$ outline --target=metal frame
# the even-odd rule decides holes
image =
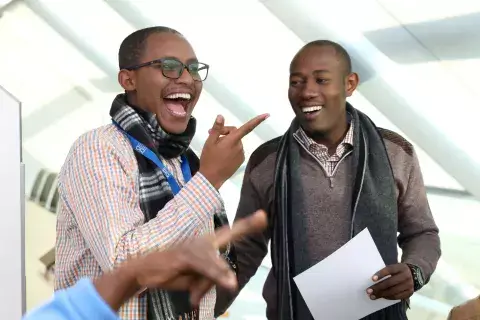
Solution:
[[[22,145],[22,102],[2,86],[0,84],[0,90],[6,94],[13,100],[17,103],[18,107],[18,120],[19,122],[18,127],[20,132],[18,132],[20,140],[19,143],[19,157],[20,161],[18,164],[20,167],[20,182],[19,180],[20,208],[19,216],[20,222],[20,230],[18,230],[20,234],[20,272],[21,286],[20,290],[21,294],[21,313],[25,315],[26,309],[26,282],[25,259],[25,190],[25,166],[23,162]],[[4,181],[2,182],[8,184],[8,181]]]

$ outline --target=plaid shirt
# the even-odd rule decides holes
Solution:
[[[338,145],[334,154],[330,155],[326,146],[321,144],[316,143],[313,139],[311,139],[301,127],[298,129],[294,135],[298,142],[302,144],[319,162],[326,174],[329,178],[333,176],[335,172],[335,169],[344,155],[353,149],[353,140],[354,124],[351,120],[350,127],[341,143]]]
[[[138,166],[131,146],[127,138],[111,124],[89,132],[78,139],[72,148],[59,175],[59,190],[61,198],[61,208],[57,218],[57,231],[55,285],[56,290],[72,286],[82,277],[94,278],[122,263],[129,256],[167,248],[189,238],[214,232],[213,215],[224,207],[218,191],[198,172],[167,205],[149,223],[144,223],[144,216],[139,205]],[[146,319],[147,299],[144,295],[134,297],[123,306],[119,313],[120,319],[139,320]],[[216,294],[213,288],[204,298],[200,306],[200,319],[213,319]],[[179,159],[163,160],[167,167],[175,176],[180,185],[184,184]]]

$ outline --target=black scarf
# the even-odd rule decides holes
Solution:
[[[199,170],[199,159],[189,147],[196,130],[196,120],[192,117],[189,122],[186,131],[181,134],[171,134],[164,131],[159,125],[155,115],[141,110],[128,105],[125,94],[120,94],[113,101],[110,112],[112,119],[127,133],[156,153],[159,158],[172,159],[185,154],[190,166],[192,176]],[[157,213],[174,197],[168,182],[163,173],[154,163],[139,153],[134,152],[139,168],[139,188],[140,206],[145,216],[145,223],[156,217]],[[193,310],[190,303],[188,292],[168,292],[156,289],[148,290],[148,320],[161,320],[180,319],[184,320],[195,319],[199,317],[198,310]],[[236,269],[235,258],[233,247],[229,246],[221,253],[234,270]],[[227,216],[224,210],[214,216],[215,229],[229,224]]]
[[[353,183],[351,238],[367,227],[373,238],[386,265],[397,263],[397,203],[393,173],[383,140],[376,126],[366,115],[355,109],[347,102],[347,111],[351,116],[355,125],[353,158],[355,177]],[[311,315],[303,301],[299,298],[300,294],[293,281],[295,261],[294,253],[301,252],[301,248],[295,248],[291,238],[294,225],[292,217],[302,202],[302,194],[294,191],[295,186],[299,186],[302,182],[300,174],[300,155],[298,143],[294,139],[293,134],[298,128],[298,124],[295,119],[289,129],[281,139],[277,152],[274,186],[275,193],[274,210],[275,214],[271,216],[272,234],[272,264],[277,283],[277,307],[279,320],[305,320],[303,315]],[[400,320],[407,319],[405,303],[401,302],[373,314],[365,318],[369,320]]]

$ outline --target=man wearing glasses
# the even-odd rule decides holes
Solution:
[[[136,31],[127,37],[120,46],[118,79],[125,92],[114,99],[110,111],[112,124],[95,129],[81,136],[74,144],[59,175],[59,190],[61,198],[61,210],[58,215],[55,286],[56,290],[70,287],[83,277],[95,278],[119,265],[129,257],[157,250],[165,250],[189,238],[213,233],[214,229],[229,224],[218,190],[245,160],[241,139],[266,119],[267,115],[258,116],[239,128],[225,127],[223,117],[217,117],[199,160],[189,147],[196,130],[196,121],[191,114],[202,92],[203,82],[207,77],[209,66],[199,62],[190,44],[179,32],[165,27],[153,27]],[[173,292],[151,289],[129,300],[119,312],[120,319],[212,319],[216,296],[214,289],[203,298],[198,308],[192,308],[188,292]],[[221,254],[235,271],[235,255],[232,247],[228,244]]]

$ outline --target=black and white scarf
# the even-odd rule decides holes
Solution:
[[[398,213],[394,179],[392,169],[382,137],[374,123],[364,114],[347,103],[347,112],[352,116],[352,120],[355,124],[353,159],[355,176],[351,182],[354,187],[352,198],[351,234],[352,238],[364,229],[368,228],[375,242],[384,261],[387,265],[397,263],[397,227]],[[293,280],[296,262],[305,260],[302,256],[303,248],[296,247],[292,234],[300,234],[304,230],[299,223],[300,217],[295,215],[303,202],[303,194],[296,191],[302,182],[300,170],[300,155],[298,143],[292,138],[299,126],[298,121],[294,120],[288,130],[281,139],[277,152],[274,187],[275,193],[274,209],[275,215],[271,216],[272,234],[271,252],[273,269],[277,282],[277,306],[278,320],[302,320],[311,318],[309,310],[302,300]],[[361,320],[406,320],[406,302],[400,302],[368,316]],[[322,201],[320,193],[317,201]]]
[[[153,151],[159,158],[170,159],[185,155],[190,165],[192,176],[199,170],[199,159],[189,147],[196,130],[196,119],[192,117],[189,122],[186,131],[181,134],[170,134],[161,129],[155,115],[128,105],[125,94],[120,94],[113,101],[110,112],[112,118],[121,128],[125,132]],[[139,168],[139,190],[140,206],[147,222],[156,217],[158,212],[174,197],[169,184],[162,171],[151,161],[138,152],[134,152]],[[191,306],[188,292],[169,292],[156,289],[152,289],[147,292],[148,308],[148,320],[187,320],[199,318],[199,310],[194,310]],[[236,269],[234,247],[228,246],[220,253],[230,265],[235,272]],[[226,212],[223,211],[214,215],[215,229],[229,224]]]

